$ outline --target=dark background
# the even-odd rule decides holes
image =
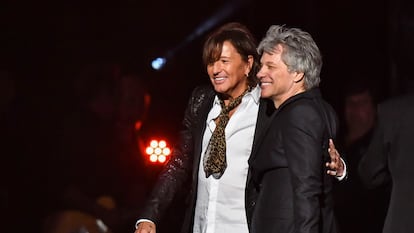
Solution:
[[[202,43],[210,30],[225,22],[238,21],[248,25],[259,41],[271,24],[285,24],[292,27],[299,27],[311,33],[319,46],[324,59],[321,88],[324,96],[335,108],[339,108],[341,88],[345,83],[366,79],[376,85],[383,99],[412,90],[413,78],[410,71],[413,66],[414,12],[412,0],[351,0],[345,1],[311,0],[272,1],[264,0],[236,0],[232,1],[216,0],[200,1],[178,0],[155,0],[151,1],[135,0],[102,1],[94,0],[64,0],[60,1],[18,1],[2,2],[0,8],[0,69],[3,75],[14,83],[12,98],[19,106],[12,116],[20,119],[14,131],[22,137],[16,147],[24,147],[25,154],[2,152],[2,183],[7,185],[2,190],[2,207],[9,207],[10,187],[30,184],[22,195],[29,200],[36,198],[36,169],[17,178],[7,171],[13,171],[17,174],[29,167],[45,168],[53,153],[53,139],[59,136],[60,118],[68,113],[73,83],[83,68],[92,65],[104,68],[116,65],[123,72],[136,74],[147,83],[153,99],[149,115],[148,128],[173,140],[178,130],[190,92],[196,85],[209,82],[201,58]],[[150,66],[152,59],[170,53],[171,58],[162,71],[153,71]],[[2,100],[2,115],[10,109],[8,103]],[[8,91],[3,82],[0,88],[2,95]],[[46,182],[55,182],[51,173]],[[37,211],[27,212],[28,218]],[[209,23],[211,27],[202,27]],[[21,211],[28,211],[29,206]],[[11,159],[7,156],[18,156]],[[2,135],[6,140],[8,135]]]
[[[25,95],[29,98],[36,98],[58,107],[72,79],[78,75],[80,69],[86,65],[93,64],[107,65],[118,64],[123,71],[134,72],[147,81],[153,97],[153,117],[160,121],[175,125],[180,121],[187,98],[192,88],[198,84],[208,82],[205,70],[201,62],[201,51],[202,43],[210,29],[224,22],[239,21],[247,25],[260,40],[270,24],[283,24],[302,28],[310,32],[320,47],[324,58],[321,87],[332,104],[336,104],[339,87],[353,76],[372,80],[379,85],[384,97],[405,91],[407,85],[406,76],[410,76],[409,68],[412,63],[411,57],[414,22],[412,2],[405,0],[334,1],[320,0],[295,0],[291,1],[243,0],[224,1],[220,0],[198,1],[178,0],[134,1],[130,0],[108,1],[94,1],[65,1],[22,1],[9,3],[0,8],[0,21],[2,26],[0,44],[1,69],[11,73],[18,83],[17,95]],[[151,60],[158,56],[162,56],[173,51],[173,55],[166,66],[162,71],[153,71],[150,66]],[[188,37],[212,19],[217,20],[189,41]],[[223,10],[229,4],[231,9],[217,18]]]

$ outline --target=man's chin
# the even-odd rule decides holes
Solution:
[[[225,93],[227,89],[222,85],[214,85],[214,90],[219,93]]]
[[[262,91],[261,94],[261,98],[268,98],[271,96],[265,92]]]

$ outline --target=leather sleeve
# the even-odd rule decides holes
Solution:
[[[160,219],[178,191],[182,188],[187,179],[191,178],[194,153],[194,129],[199,120],[199,110],[207,98],[207,95],[215,94],[214,93],[211,88],[201,87],[197,87],[193,91],[188,103],[182,123],[182,129],[179,134],[179,139],[177,144],[173,149],[171,158],[163,170],[160,174],[156,184],[150,196],[145,205],[140,218],[145,219],[149,219],[157,223]]]

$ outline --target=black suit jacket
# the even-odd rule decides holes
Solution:
[[[413,183],[414,173],[413,167],[414,161],[414,154],[413,150],[414,138],[414,95],[408,95],[403,97],[397,97],[380,104],[378,108],[378,122],[366,154],[362,158],[359,165],[359,170],[360,178],[367,187],[371,188],[387,184],[392,181],[392,188],[388,211],[383,230],[384,233],[409,233],[414,232],[414,187]]]
[[[139,217],[152,220],[157,224],[167,208],[171,203],[174,197],[184,186],[189,181],[190,187],[187,199],[187,203],[182,231],[184,233],[188,233],[192,232],[193,221],[196,199],[198,175],[198,170],[202,147],[202,139],[206,125],[205,124],[208,114],[213,105],[215,93],[210,85],[198,87],[194,89],[188,103],[185,113],[183,123],[183,128],[180,132],[180,139],[178,144],[174,149],[172,156],[165,168],[161,173],[157,182],[150,196],[142,213]],[[258,118],[255,133],[253,148],[255,148],[258,140],[266,129],[271,118],[274,108],[267,108],[273,104],[268,104],[269,100],[260,99]],[[246,187],[246,208],[247,220],[250,225],[253,207],[255,204],[255,194],[254,187],[248,184]],[[250,183],[250,171],[247,180]]]
[[[248,187],[254,185],[256,189],[256,205],[252,215],[250,233],[300,233],[337,233],[333,207],[333,202],[331,193],[333,178],[326,174],[325,162],[329,160],[329,156],[326,152],[328,139],[336,135],[337,117],[331,106],[322,100],[319,89],[313,89],[294,96],[285,101],[276,111],[268,130],[264,130],[249,161],[251,173],[251,179]]]

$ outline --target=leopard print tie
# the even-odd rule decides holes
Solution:
[[[209,142],[203,161],[204,170],[207,178],[211,175],[218,180],[222,176],[227,166],[226,159],[226,149],[225,128],[229,120],[229,112],[239,105],[243,97],[250,89],[249,87],[245,92],[236,98],[231,101],[228,106],[224,106],[224,101],[220,99],[220,102],[222,109],[220,114],[215,120],[217,124]]]

